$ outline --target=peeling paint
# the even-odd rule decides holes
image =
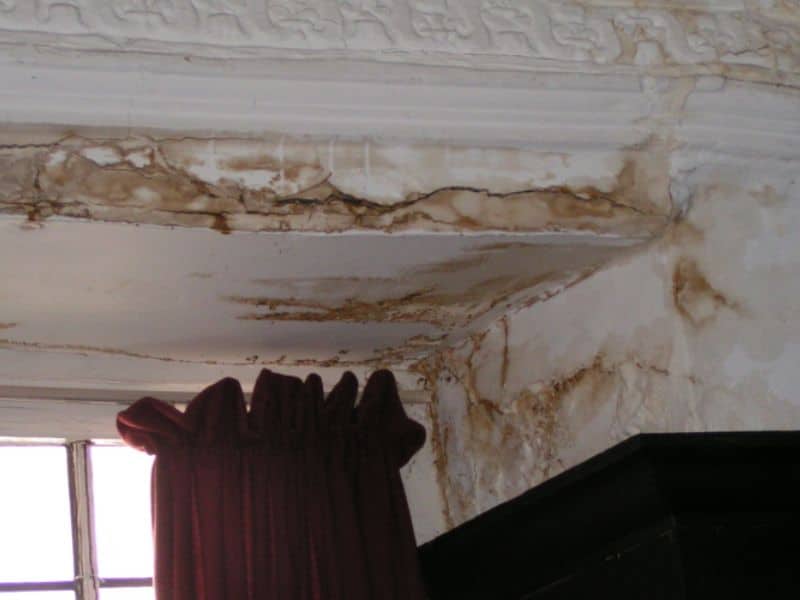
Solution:
[[[323,369],[407,368],[432,400],[418,412],[430,425],[430,451],[445,524],[449,529],[626,437],[644,431],[800,427],[797,366],[800,350],[798,254],[791,235],[800,225],[797,176],[798,0],[726,3],[716,11],[704,0],[681,5],[657,1],[563,8],[553,3],[474,2],[478,28],[466,35],[424,35],[397,6],[383,11],[374,27],[350,27],[353,15],[337,14],[333,37],[313,27],[314,15],[272,24],[290,34],[277,42],[235,15],[202,32],[191,14],[157,25],[99,21],[85,10],[58,8],[45,20],[16,2],[6,21],[24,12],[30,17],[15,34],[28,40],[13,50],[28,66],[9,66],[8,120],[47,113],[46,105],[25,107],[26,91],[41,86],[24,69],[55,74],[68,56],[92,62],[85,82],[121,60],[144,70],[153,85],[167,72],[176,93],[190,70],[196,86],[219,68],[231,86],[249,90],[265,62],[275,62],[275,88],[291,70],[291,88],[310,73],[324,75],[332,58],[284,69],[279,55],[316,60],[313,49],[337,44],[336,61],[364,67],[355,86],[415,81],[388,107],[361,93],[358,115],[350,104],[297,93],[259,99],[259,93],[234,95],[242,104],[200,102],[198,112],[159,116],[130,77],[97,113],[106,122],[122,108],[125,129],[32,130],[5,124],[0,132],[0,215],[20,215],[2,224],[30,243],[22,253],[8,242],[7,280],[47,261],[51,273],[28,285],[29,293],[0,324],[5,380],[16,378],[19,366],[60,386],[78,380],[134,386],[161,378],[180,386],[216,371],[253,371],[258,365]],[[242,232],[377,233],[575,233],[532,244],[534,235],[419,259],[410,267],[305,272],[320,254],[299,253],[290,269],[258,267],[283,258],[266,235],[216,237],[203,229],[226,235]],[[97,259],[140,272],[129,281],[104,275],[76,283],[54,266],[59,226],[112,227],[109,222],[165,226],[121,229],[199,236],[205,243],[194,263],[175,253],[175,271],[149,278],[156,264],[172,265],[173,252],[145,254],[135,242],[128,256]],[[161,326],[185,316],[163,309],[165,288],[184,306],[182,291],[205,310],[166,332],[147,320],[158,312]],[[40,291],[59,278],[75,304],[54,310]],[[208,239],[230,248],[243,238],[258,239],[258,252],[227,254]],[[208,56],[177,59],[174,49],[193,38]],[[142,123],[205,127],[205,133],[135,129]],[[269,123],[312,135],[329,126],[327,139],[267,133]],[[85,323],[104,316],[120,328],[89,332]],[[420,1],[406,7],[422,17],[438,12]],[[497,111],[497,94],[470,93],[485,82],[503,95]],[[39,48],[73,45],[62,59]],[[85,119],[51,102],[52,113]],[[432,91],[438,95],[430,108],[419,103]],[[424,107],[420,114],[403,115],[408,106]],[[406,62],[383,69],[375,61]],[[151,310],[130,310],[141,299]],[[466,94],[449,105],[447,94]],[[338,89],[338,81],[312,88]]]
[[[31,215],[31,220],[40,221],[56,215],[96,220],[212,228],[226,234],[232,231],[315,231],[334,232],[357,229],[393,232],[420,229],[435,231],[495,230],[500,231],[573,231],[650,237],[660,232],[669,221],[669,200],[658,158],[658,142],[638,148],[625,159],[615,186],[567,185],[529,187],[507,192],[496,192],[482,186],[454,185],[406,194],[402,199],[362,196],[345,191],[336,182],[339,175],[321,166],[314,144],[293,143],[294,160],[288,160],[273,145],[250,140],[128,137],[99,139],[73,136],[54,141],[51,145],[19,148],[6,144],[0,154],[0,165],[5,166],[0,185],[0,213]]]

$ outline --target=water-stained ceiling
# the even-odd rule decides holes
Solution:
[[[1,220],[0,254],[14,259],[0,262],[3,314],[0,347],[33,354],[36,350],[119,355],[135,359],[222,364],[346,365],[355,363],[390,364],[419,357],[448,338],[463,336],[473,321],[519,302],[533,302],[561,286],[569,285],[642,241],[635,238],[573,234],[501,235],[406,234],[390,235],[383,233],[324,235],[273,232],[220,234],[214,230],[53,219],[40,227],[10,216]]]
[[[190,390],[218,375],[247,371],[246,380],[261,366],[293,370],[327,369],[333,379],[344,368],[366,371],[382,366],[404,371],[432,351],[465,338],[509,310],[544,300],[658,236],[674,217],[660,156],[662,141],[645,141],[647,152],[592,149],[569,153],[449,143],[360,141],[268,134],[258,136],[140,132],[118,129],[16,126],[6,126],[0,154],[0,252],[9,259],[0,263],[3,288],[0,378],[8,385],[96,386],[130,389]],[[414,389],[419,378],[410,374],[402,385]]]
[[[797,15],[790,2],[767,2],[744,10],[734,3],[720,10],[699,0],[682,9],[659,2],[567,4],[533,0],[504,7],[495,2],[295,2],[38,0],[34,3],[0,0],[0,277],[0,385],[193,390],[216,375],[252,372],[255,365],[324,369],[394,367],[401,371],[423,355],[463,338],[505,312],[546,299],[660,235],[688,210],[685,176],[721,144],[730,152],[784,153],[792,143],[783,133],[793,113],[789,102],[758,90],[763,82],[797,85]]]

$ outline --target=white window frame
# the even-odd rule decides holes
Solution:
[[[94,516],[92,501],[92,482],[91,461],[89,455],[90,449],[95,443],[90,440],[67,441],[61,440],[44,440],[9,438],[0,438],[0,446],[44,446],[65,448],[69,488],[70,514],[72,537],[73,563],[74,579],[70,581],[0,582],[0,600],[6,592],[67,591],[73,591],[77,600],[98,600],[100,588],[122,588],[153,587],[153,578],[100,578],[97,567]],[[117,441],[109,441],[109,445],[122,445]]]
[[[59,582],[0,582],[0,600],[4,600],[4,592],[47,591],[73,591],[77,600],[98,600],[99,588],[127,588],[152,586],[152,578],[100,578],[97,568],[92,503],[92,477],[89,451],[92,445],[122,445],[115,427],[115,415],[143,396],[155,396],[183,411],[195,394],[170,390],[115,390],[88,388],[59,388],[0,384],[0,446],[58,446],[66,448],[69,487],[74,565],[74,580]]]

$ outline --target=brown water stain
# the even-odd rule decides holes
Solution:
[[[614,247],[588,246],[582,251],[566,246],[513,243],[508,245],[496,244],[488,252],[481,247],[469,250],[463,255],[405,270],[392,278],[374,278],[340,277],[253,279],[253,283],[270,287],[270,293],[262,296],[234,295],[222,297],[226,301],[259,309],[239,316],[243,320],[287,321],[412,322],[427,322],[445,329],[461,326],[483,315],[527,290],[531,290],[531,297],[519,298],[519,302],[540,302],[588,275],[612,258],[632,252],[634,247]]]
[[[210,227],[215,230],[224,235],[229,235],[232,231],[228,223],[226,216],[222,214],[218,214],[213,216],[213,220]]]
[[[400,297],[390,298],[369,302],[351,298],[345,300],[340,304],[330,306],[309,300],[300,300],[291,298],[228,296],[225,300],[238,304],[267,309],[266,313],[249,313],[237,318],[244,320],[289,321],[332,321],[365,323],[370,322],[423,322],[439,324],[440,320],[433,306],[420,305],[419,300],[429,294],[430,290],[419,290]]]
[[[261,155],[232,158],[220,161],[220,166],[226,169],[237,171],[244,171],[265,170],[277,172],[281,170],[282,165],[280,160],[270,155],[264,154]]]
[[[398,278],[378,277],[337,276],[333,277],[319,276],[321,277],[296,277],[256,278],[250,279],[251,283],[258,285],[280,290],[288,296],[296,295],[301,293],[306,294],[310,297],[327,297],[339,295],[345,290],[354,295],[371,290],[396,287],[398,283]]]
[[[475,253],[468,256],[460,257],[445,261],[429,266],[423,267],[416,271],[419,275],[432,275],[472,269],[482,266],[487,262],[488,258],[485,254],[479,253]],[[479,250],[483,250],[481,247]]]
[[[720,309],[726,308],[739,313],[739,307],[737,303],[732,301],[711,285],[695,261],[689,258],[682,258],[676,263],[673,273],[673,301],[676,308],[683,317],[695,327],[701,327],[713,321]]]
[[[0,196],[0,212],[32,214],[39,220],[55,215],[78,217],[103,221],[116,221],[192,227],[208,227],[226,234],[232,230],[263,231],[297,230],[334,232],[357,228],[396,231],[421,228],[436,231],[489,230],[510,231],[586,231],[654,235],[666,225],[669,213],[664,207],[660,173],[643,157],[648,154],[639,148],[619,174],[617,187],[608,193],[593,187],[540,187],[502,193],[476,187],[446,186],[424,193],[416,193],[392,203],[354,196],[319,178],[320,167],[315,164],[283,164],[267,154],[229,159],[222,164],[232,170],[266,169],[281,172],[280,182],[256,189],[226,178],[212,185],[190,172],[192,145],[183,148],[177,158],[162,150],[171,140],[135,140],[137,152],[146,152],[153,159],[139,168],[129,162],[107,165],[98,164],[80,155],[87,148],[105,148],[122,156],[127,155],[126,140],[108,141],[74,138],[67,143],[55,143],[46,151],[12,157],[17,172],[35,173],[34,177],[13,178],[14,194]],[[208,140],[196,140],[196,153],[207,152]]]
[[[440,422],[438,411],[438,400],[435,393],[428,407],[431,429],[429,437],[433,459],[433,464],[442,504],[442,511],[447,531],[454,528],[456,524],[450,502],[449,484],[450,480],[448,453],[450,430]]]
[[[435,475],[443,507],[443,515],[447,529],[451,529],[456,525],[450,501],[451,495],[451,486],[449,457],[450,429],[440,418],[439,411],[438,380],[444,368],[444,362],[442,353],[437,353],[417,362],[410,366],[410,371],[418,374],[423,387],[431,392],[431,401],[428,405],[429,419],[431,426],[429,437],[433,459]]]
[[[505,251],[509,250],[530,248],[532,244],[530,242],[518,241],[511,241],[507,242],[496,242],[488,244],[484,244],[478,247],[477,250],[483,252],[490,252]]]

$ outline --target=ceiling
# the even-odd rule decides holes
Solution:
[[[469,334],[471,324],[502,313],[513,304],[530,303],[574,282],[643,241],[639,238],[572,233],[491,234],[359,233],[334,235],[270,232],[237,232],[227,235],[205,228],[178,228],[58,219],[34,227],[25,219],[6,217],[0,219],[0,278],[5,282],[0,292],[0,349],[7,351],[0,372],[7,381],[39,364],[41,353],[111,356],[136,361],[174,362],[178,364],[324,366],[389,365],[418,358],[434,348]],[[72,372],[76,380],[90,380],[90,373]]]
[[[224,374],[252,380],[254,367],[269,365],[304,374],[311,367],[335,379],[344,367],[365,371],[385,364],[402,370],[427,353],[456,343],[507,311],[541,301],[661,235],[685,210],[689,195],[672,176],[710,161],[718,147],[765,159],[794,153],[794,139],[784,133],[797,126],[795,98],[759,89],[763,82],[796,87],[800,71],[796,2],[777,0],[757,3],[692,1],[677,7],[659,0],[584,3],[465,0],[461,2],[292,0],[245,2],[222,0],[0,0],[0,342],[0,386],[190,391]]]

